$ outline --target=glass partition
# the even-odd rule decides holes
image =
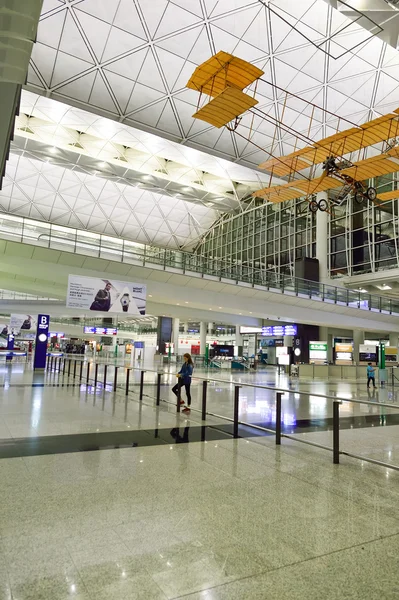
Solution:
[[[10,215],[0,215],[0,237],[5,240],[12,240],[96,258],[163,269],[175,269],[183,273],[195,272],[223,279],[229,279],[238,283],[243,282],[269,289],[348,306],[364,310],[383,312],[390,314],[399,314],[399,302],[390,299],[340,287],[296,278],[290,272],[286,273],[260,267],[260,263],[255,261],[254,265],[242,263],[238,260],[228,261],[216,256],[203,256],[179,250],[160,248],[114,237],[98,234]]]

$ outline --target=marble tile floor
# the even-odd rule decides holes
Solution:
[[[183,413],[177,414],[174,406],[163,403],[157,408],[152,398],[139,404],[137,395],[132,393],[127,401],[124,393],[120,390],[115,394],[111,391],[99,388],[95,391],[92,385],[72,385],[72,379],[44,375],[36,376],[28,369],[22,374],[18,369],[16,379],[12,367],[7,381],[0,390],[0,439],[20,438],[53,435],[64,435],[113,431],[125,431],[141,429],[151,429],[180,426],[192,423],[201,424],[201,415],[193,410],[189,417]],[[221,423],[221,419],[209,418],[207,424]]]
[[[271,437],[258,440],[225,440],[174,445],[7,459],[0,460],[0,600],[111,600],[234,599],[247,600],[277,598],[326,600],[398,598],[397,561],[399,546],[399,474],[393,471],[388,479],[384,469],[345,458],[339,466],[333,465],[328,453],[287,441],[277,450]]]

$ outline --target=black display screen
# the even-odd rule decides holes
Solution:
[[[234,346],[228,345],[217,345],[213,347],[216,356],[230,357],[234,357]]]
[[[359,358],[360,362],[371,362],[375,363],[377,360],[377,354],[375,353],[366,353],[360,352],[359,354]]]

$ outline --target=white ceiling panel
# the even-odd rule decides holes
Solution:
[[[27,83],[22,99],[11,156],[0,200],[1,209],[14,213],[159,245],[191,247],[222,212],[235,210],[250,193],[268,184],[268,176],[254,169],[271,152],[282,155],[298,146],[294,135],[264,118],[245,115],[236,133],[219,130],[192,118],[197,106],[198,94],[184,88],[195,67],[220,49],[235,53],[266,71],[256,91],[260,109],[315,140],[335,132],[337,120],[327,109],[357,124],[399,107],[399,52],[365,30],[363,21],[357,24],[322,0],[117,0],[45,0]],[[310,110],[302,100],[291,96],[287,103],[285,94],[278,86],[322,107],[313,113],[314,121],[309,127]]]
[[[305,97],[356,122],[381,114],[396,101],[399,82],[399,55],[396,50],[368,32],[365,18],[354,24],[344,11],[337,11],[322,0],[201,0],[138,0],[70,0],[65,3],[49,0],[44,2],[37,44],[32,56],[28,87],[40,93],[101,114],[123,123],[155,133],[182,144],[207,151],[248,166],[256,166],[260,153],[254,147],[252,152],[237,136],[234,142],[225,135],[221,137],[206,124],[192,119],[197,99],[196,94],[185,91],[185,85],[195,67],[219,50],[233,52],[265,70],[265,77],[274,84]],[[258,85],[257,96],[261,106],[281,114],[284,96],[271,86]],[[259,133],[266,151],[272,149],[272,139],[277,140],[278,146],[273,150],[283,152],[283,131],[272,132],[270,124],[260,118],[253,127],[253,133]],[[316,139],[326,135],[328,116],[325,112]],[[303,131],[308,131],[307,123],[298,122]],[[376,0],[366,0],[371,7]]]
[[[215,209],[202,205],[195,205],[195,219],[192,218],[193,205],[186,201],[135,188],[97,177],[89,173],[76,172],[62,166],[22,155],[10,154],[10,167],[5,174],[5,184],[0,193],[0,205],[4,211],[11,213],[64,225],[75,226],[99,233],[122,237],[155,245],[191,249],[217,218],[219,214]]]

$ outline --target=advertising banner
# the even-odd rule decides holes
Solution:
[[[142,284],[99,278],[95,278],[69,275],[68,282],[67,307],[82,310],[89,310],[97,312],[118,313],[134,315],[144,315],[146,306],[146,286]]]
[[[36,318],[30,315],[18,314],[11,314],[10,319],[10,329],[13,333],[17,335],[22,331],[23,332],[36,331],[37,322]]]
[[[47,348],[50,318],[49,315],[44,315],[40,314],[38,317],[38,323],[37,327],[35,348],[34,361],[34,370],[40,369],[44,369],[46,365]]]

